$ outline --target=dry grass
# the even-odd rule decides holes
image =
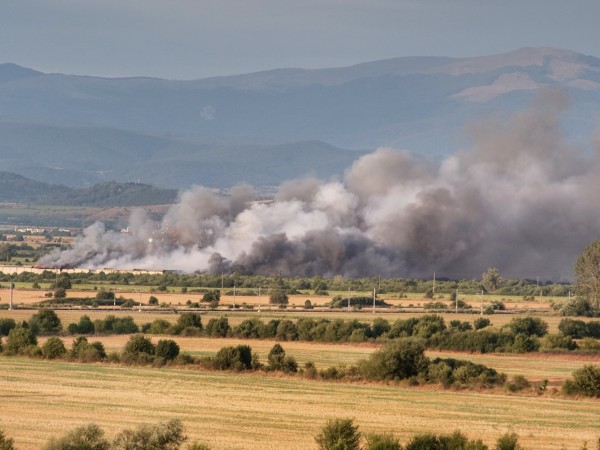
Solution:
[[[329,417],[352,417],[364,432],[392,432],[404,442],[414,433],[427,431],[446,432],[459,428],[473,437],[481,437],[491,445],[500,434],[510,430],[517,432],[526,448],[534,449],[558,449],[563,444],[569,449],[579,449],[584,439],[591,443],[600,433],[598,422],[600,402],[496,395],[467,392],[446,392],[400,388],[396,386],[342,384],[254,374],[246,375],[185,370],[124,367],[56,362],[0,357],[0,399],[0,426],[14,438],[18,449],[38,449],[48,439],[76,426],[91,422],[99,423],[111,435],[125,427],[177,417],[183,420],[192,439],[198,439],[216,449],[316,449],[313,437]]]
[[[600,354],[551,354],[545,353],[523,354],[476,354],[457,352],[426,351],[429,358],[453,358],[467,360],[493,368],[510,376],[522,375],[533,381],[551,380],[550,386],[558,386],[576,370],[587,364],[600,364]],[[371,344],[342,344],[307,342],[280,342],[287,354],[296,359],[300,366],[309,361],[314,363],[319,368],[343,365],[354,365],[378,349],[381,345]],[[148,335],[155,344],[161,339],[174,339],[183,351],[195,356],[212,356],[225,346],[248,345],[259,355],[261,361],[266,362],[268,353],[277,340],[248,340],[233,338],[215,338]],[[130,336],[126,335],[111,335],[109,336],[90,336],[89,340],[102,342],[108,352],[121,352]],[[73,339],[65,337],[65,344],[69,349]],[[47,338],[41,337],[38,343],[43,344]]]

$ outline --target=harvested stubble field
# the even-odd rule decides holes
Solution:
[[[185,305],[187,301],[198,302],[202,299],[203,294],[194,292],[181,293],[173,290],[165,292],[153,292],[150,286],[133,287],[129,286],[99,285],[108,290],[116,291],[118,296],[122,295],[135,301],[141,300],[145,305],[151,296],[157,297],[161,303],[165,303],[173,305]],[[534,312],[548,309],[550,300],[557,300],[559,297],[539,297],[534,301],[524,301],[521,297],[513,296],[485,295],[483,300],[484,305],[492,301],[503,301],[510,309],[522,311],[530,311]],[[426,304],[435,301],[444,302],[451,306],[450,298],[436,298],[435,300],[424,298],[422,293],[407,293],[405,298],[395,298],[394,294],[386,294],[381,298],[393,307],[421,307]],[[17,283],[14,293],[14,303],[26,305],[34,304],[47,299],[45,295],[49,286],[42,284],[43,289],[29,289],[31,283]],[[269,306],[269,294],[264,292],[260,295],[222,295],[221,300],[221,305],[236,305],[240,306],[244,304],[256,307],[260,304],[264,307]],[[334,296],[334,292],[329,295],[321,296],[309,294],[297,294],[289,296],[289,306],[303,307],[307,299],[315,306],[326,306]],[[68,291],[68,297],[94,297],[96,292],[91,285],[75,285],[73,289]],[[459,299],[464,301],[478,311],[481,305],[481,297],[476,295],[459,295]],[[6,285],[0,292],[0,297],[6,302],[10,296]],[[362,293],[354,293],[354,296],[364,296],[369,297],[372,293],[366,292]],[[342,298],[348,293],[341,293]]]
[[[357,364],[360,360],[367,359],[369,355],[381,347],[381,344],[342,344],[292,341],[288,342],[267,339],[263,340],[250,340],[231,338],[188,337],[164,335],[147,335],[155,344],[161,339],[174,339],[183,351],[197,357],[202,356],[213,356],[222,348],[226,346],[248,345],[259,355],[261,362],[266,362],[268,354],[275,343],[279,342],[289,356],[293,356],[301,366],[308,361],[313,362],[319,369],[333,366]],[[467,360],[493,368],[510,376],[522,375],[533,381],[550,380],[550,386],[558,386],[576,370],[587,364],[600,364],[600,354],[567,354],[534,353],[526,354],[477,354],[458,352],[443,352],[430,350],[425,353],[431,358],[451,358]],[[107,352],[121,352],[131,335],[111,335],[109,336],[89,336],[88,340],[102,342]],[[64,337],[65,344],[69,349],[72,342],[70,337]],[[41,336],[38,343],[43,344],[47,338]]]
[[[557,398],[508,396],[495,394],[407,389],[392,385],[333,383],[259,374],[241,374],[164,368],[160,369],[42,361],[23,358],[0,357],[0,399],[0,426],[12,436],[19,449],[38,449],[48,439],[76,426],[91,422],[101,425],[111,435],[123,428],[177,417],[183,420],[190,438],[201,440],[214,449],[316,449],[313,437],[329,417],[352,417],[364,432],[392,432],[404,442],[416,432],[449,432],[458,428],[473,437],[481,437],[491,445],[499,435],[507,431],[516,431],[528,449],[559,449],[563,443],[566,449],[579,449],[583,441],[593,442],[600,433],[598,422],[600,402],[568,400]]]

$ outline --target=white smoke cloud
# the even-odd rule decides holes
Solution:
[[[425,276],[435,271],[442,276],[457,277],[479,276],[488,266],[497,266],[505,276],[524,277],[569,278],[575,258],[586,244],[600,235],[600,212],[596,202],[600,186],[600,146],[596,140],[591,149],[579,149],[565,140],[560,131],[560,118],[568,103],[564,93],[546,90],[540,92],[530,108],[508,119],[493,118],[468,127],[473,141],[472,147],[458,152],[437,164],[416,159],[407,152],[384,148],[358,159],[346,173],[343,181],[321,181],[311,178],[287,182],[281,186],[272,203],[252,202],[255,193],[247,186],[234,188],[229,198],[222,198],[207,188],[197,187],[185,192],[160,223],[154,223],[141,212],[135,212],[130,219],[129,235],[106,231],[101,223],[90,226],[69,250],[53,253],[40,261],[40,265],[182,270],[187,272],[233,270],[249,273],[299,275],[344,275]]]

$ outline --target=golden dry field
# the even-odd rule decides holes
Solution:
[[[432,431],[445,433],[459,428],[472,437],[481,437],[490,446],[505,431],[515,431],[527,449],[579,449],[584,441],[593,442],[600,434],[600,401],[576,400],[548,397],[524,397],[474,392],[460,392],[404,388],[392,385],[334,383],[263,374],[240,374],[164,368],[160,369],[72,363],[0,357],[0,426],[14,438],[18,449],[39,449],[49,437],[59,435],[74,427],[92,422],[99,424],[111,435],[125,427],[177,418],[184,422],[190,438],[200,440],[214,449],[316,449],[313,438],[328,418],[353,418],[364,432],[392,432],[404,442],[415,433]]]
[[[454,391],[433,387],[419,388],[371,383],[340,383],[263,373],[241,374],[177,368],[128,367],[115,365],[54,362],[33,359],[0,357],[0,428],[13,438],[18,449],[39,449],[46,440],[79,425],[94,422],[102,426],[111,436],[123,428],[178,417],[185,423],[189,437],[206,443],[213,449],[316,449],[314,437],[328,418],[353,417],[363,432],[392,432],[404,442],[417,432],[451,432],[458,429],[491,445],[505,431],[516,431],[526,449],[580,449],[584,441],[594,444],[600,435],[600,400],[567,399],[552,390],[584,364],[600,364],[600,356],[585,354],[478,354],[427,351],[429,357],[465,359],[494,368],[510,376],[523,375],[534,382],[550,380],[549,391],[542,396],[509,394],[499,388],[493,391]],[[257,311],[258,296],[237,297],[235,301],[255,305],[253,310],[200,311],[203,323],[214,317],[225,316],[233,326],[248,318],[296,320],[301,317],[356,319],[367,322],[381,316],[389,321],[436,313],[394,308],[371,311],[334,311],[324,308],[313,310],[289,307],[285,310],[267,309],[268,296],[261,297],[261,313]],[[287,354],[295,357],[300,366],[311,360],[318,368],[356,364],[380,347],[376,344],[337,344],[302,342],[281,342]],[[122,308],[56,310],[65,327],[86,314],[94,320],[113,314],[120,316],[131,315],[138,325],[160,318],[174,323],[178,317],[172,309],[185,309],[186,300],[199,301],[199,294],[156,293],[142,292],[142,303],[152,294],[172,307],[163,309],[144,306],[142,311]],[[224,346],[248,344],[263,362],[276,341],[164,336],[151,336],[154,343],[165,338],[176,340],[183,351],[196,356],[211,356]],[[15,289],[15,301],[33,309],[0,310],[0,317],[28,320],[35,311],[35,303],[45,299],[43,290]],[[512,314],[495,314],[487,316],[497,328],[518,316],[533,312],[549,323],[551,332],[556,332],[560,317],[523,307],[532,303],[507,302],[507,307]],[[122,350],[130,336],[90,336],[103,343],[109,352]],[[326,303],[330,298],[299,295],[290,297],[291,305],[303,305],[307,297],[314,303]],[[474,321],[480,314],[442,313],[445,320]],[[68,291],[71,297],[93,297],[94,291]],[[2,304],[6,304],[8,291],[2,289],[0,295]],[[73,341],[70,336],[62,336],[68,349]],[[225,296],[220,304],[227,305],[233,298]],[[544,302],[538,308],[547,310],[550,306]],[[411,298],[399,301],[416,304]],[[136,301],[139,293],[129,293]]]

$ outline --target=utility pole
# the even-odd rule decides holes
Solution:
[[[483,315],[483,300],[484,292],[482,288],[481,292],[480,307],[480,315]]]
[[[455,313],[458,314],[458,297],[459,291],[457,287],[456,291],[455,308]]]
[[[10,286],[10,297],[9,310],[12,310],[13,308],[13,284],[11,281]]]
[[[351,288],[349,287],[348,293],[349,291],[348,298],[348,310],[350,313],[351,307]]]
[[[236,283],[234,280],[234,287],[233,294],[234,292],[233,299],[233,309],[235,312],[236,294]]]
[[[261,288],[259,285],[258,292],[258,313],[262,312],[261,311]]]
[[[141,313],[142,309],[141,292],[141,286],[138,291],[139,295],[139,310]]]
[[[373,314],[375,314],[376,298],[376,288],[374,288],[373,293]]]

